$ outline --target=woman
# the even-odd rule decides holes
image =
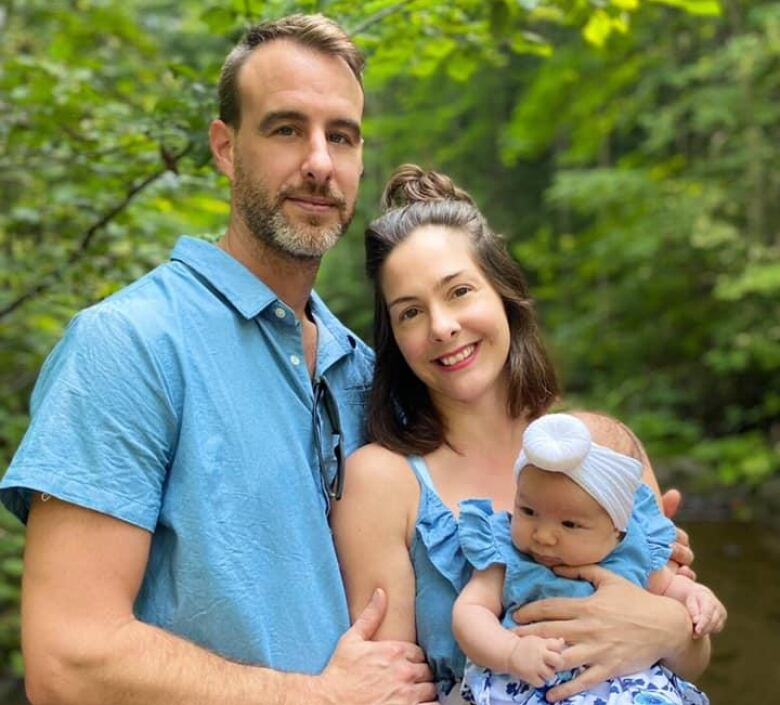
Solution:
[[[333,526],[353,618],[380,586],[388,595],[388,612],[376,638],[416,640],[426,652],[443,701],[460,702],[456,683],[462,676],[464,661],[451,633],[452,604],[471,574],[458,542],[456,513],[459,500],[488,496],[497,510],[511,510],[515,487],[513,470],[526,424],[547,411],[559,393],[555,373],[542,345],[524,278],[468,195],[444,176],[409,165],[397,169],[384,192],[387,211],[370,226],[366,235],[367,270],[375,286],[375,321],[376,373],[369,409],[369,433],[374,441],[348,458],[344,498],[334,506]],[[596,595],[587,601],[538,603],[517,613],[524,621],[557,620],[523,627],[524,632],[565,639],[570,646],[563,652],[565,668],[590,665],[579,677],[550,691],[549,699],[560,699],[618,673],[633,672],[663,658],[671,669],[691,677],[704,668],[709,656],[709,642],[690,639],[690,622],[684,609],[672,600],[651,595],[616,578],[602,577]],[[629,449],[634,443],[631,434],[611,419],[589,417]],[[645,459],[644,479],[658,489],[649,464]]]

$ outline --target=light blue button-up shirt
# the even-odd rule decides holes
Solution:
[[[350,620],[329,527],[313,427],[313,386],[305,362],[300,325],[290,308],[244,266],[212,244],[184,237],[176,245],[170,261],[109,298],[77,315],[44,366],[32,397],[30,426],[0,487],[1,501],[24,522],[28,513],[31,491],[42,492],[141,527],[153,533],[147,570],[134,608],[138,618],[183,636],[229,658],[290,671],[319,672]],[[364,442],[362,422],[373,362],[372,352],[330,313],[315,294],[310,309],[318,328],[316,377],[325,377],[336,400],[347,454]],[[320,404],[323,450],[330,474],[334,469],[330,420]]]

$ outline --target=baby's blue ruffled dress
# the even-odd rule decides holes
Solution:
[[[512,618],[514,610],[525,604],[552,597],[587,597],[595,592],[591,583],[562,577],[518,551],[511,542],[510,517],[506,512],[494,513],[489,500],[476,499],[461,501],[458,529],[461,546],[468,561],[479,571],[495,564],[506,565],[506,573],[502,602],[505,612],[501,623],[508,628],[516,626]],[[637,492],[635,507],[624,538],[611,554],[601,562],[602,566],[644,588],[650,574],[664,566],[671,553],[670,544],[675,540],[675,527],[660,512],[654,495],[648,486],[642,485]],[[644,671],[606,681],[598,686],[558,702],[562,705],[709,705],[709,699],[700,691],[659,663]],[[574,678],[576,671],[561,672],[542,687],[537,688],[505,674],[498,674],[467,661],[461,692],[465,700],[480,705],[496,705],[506,703],[529,705],[548,705],[544,695],[551,687]]]

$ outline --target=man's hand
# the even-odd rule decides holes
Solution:
[[[655,596],[624,579],[598,566],[586,566],[577,568],[556,568],[556,572],[568,578],[589,580],[596,588],[596,594],[582,599],[562,598],[548,599],[525,605],[513,614],[516,622],[527,625],[514,630],[519,636],[534,635],[546,638],[562,638],[570,646],[562,652],[563,670],[585,666],[585,670],[572,680],[547,692],[547,700],[551,702],[563,699],[612,677],[637,672],[686,648],[691,632],[690,619],[683,605],[671,599]]]
[[[532,635],[524,637],[516,637],[516,643],[508,658],[506,672],[521,679],[535,687],[541,687],[559,671],[563,669],[563,660],[560,653],[565,647],[564,639],[545,639]]]
[[[694,554],[690,546],[690,540],[688,534],[683,530],[677,527],[677,536],[676,540],[672,545],[672,553],[670,559],[679,565],[677,573],[696,581],[696,574],[690,567],[694,559]],[[682,502],[682,495],[677,489],[670,489],[662,495],[661,500],[663,513],[667,518],[672,519],[676,514]]]
[[[350,629],[340,639],[327,667],[317,679],[318,695],[326,702],[338,705],[414,705],[422,704],[436,705],[436,690],[422,650],[414,644],[398,641],[371,641],[383,619],[387,606],[387,597],[382,589],[377,589],[366,607]]]

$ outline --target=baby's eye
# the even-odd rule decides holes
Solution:
[[[525,506],[521,506],[523,507],[519,507],[519,511],[523,514],[527,516],[534,516],[534,511],[532,508]]]
[[[572,521],[567,520],[562,522],[562,524],[565,528],[572,529],[580,528],[580,525],[573,521]]]

